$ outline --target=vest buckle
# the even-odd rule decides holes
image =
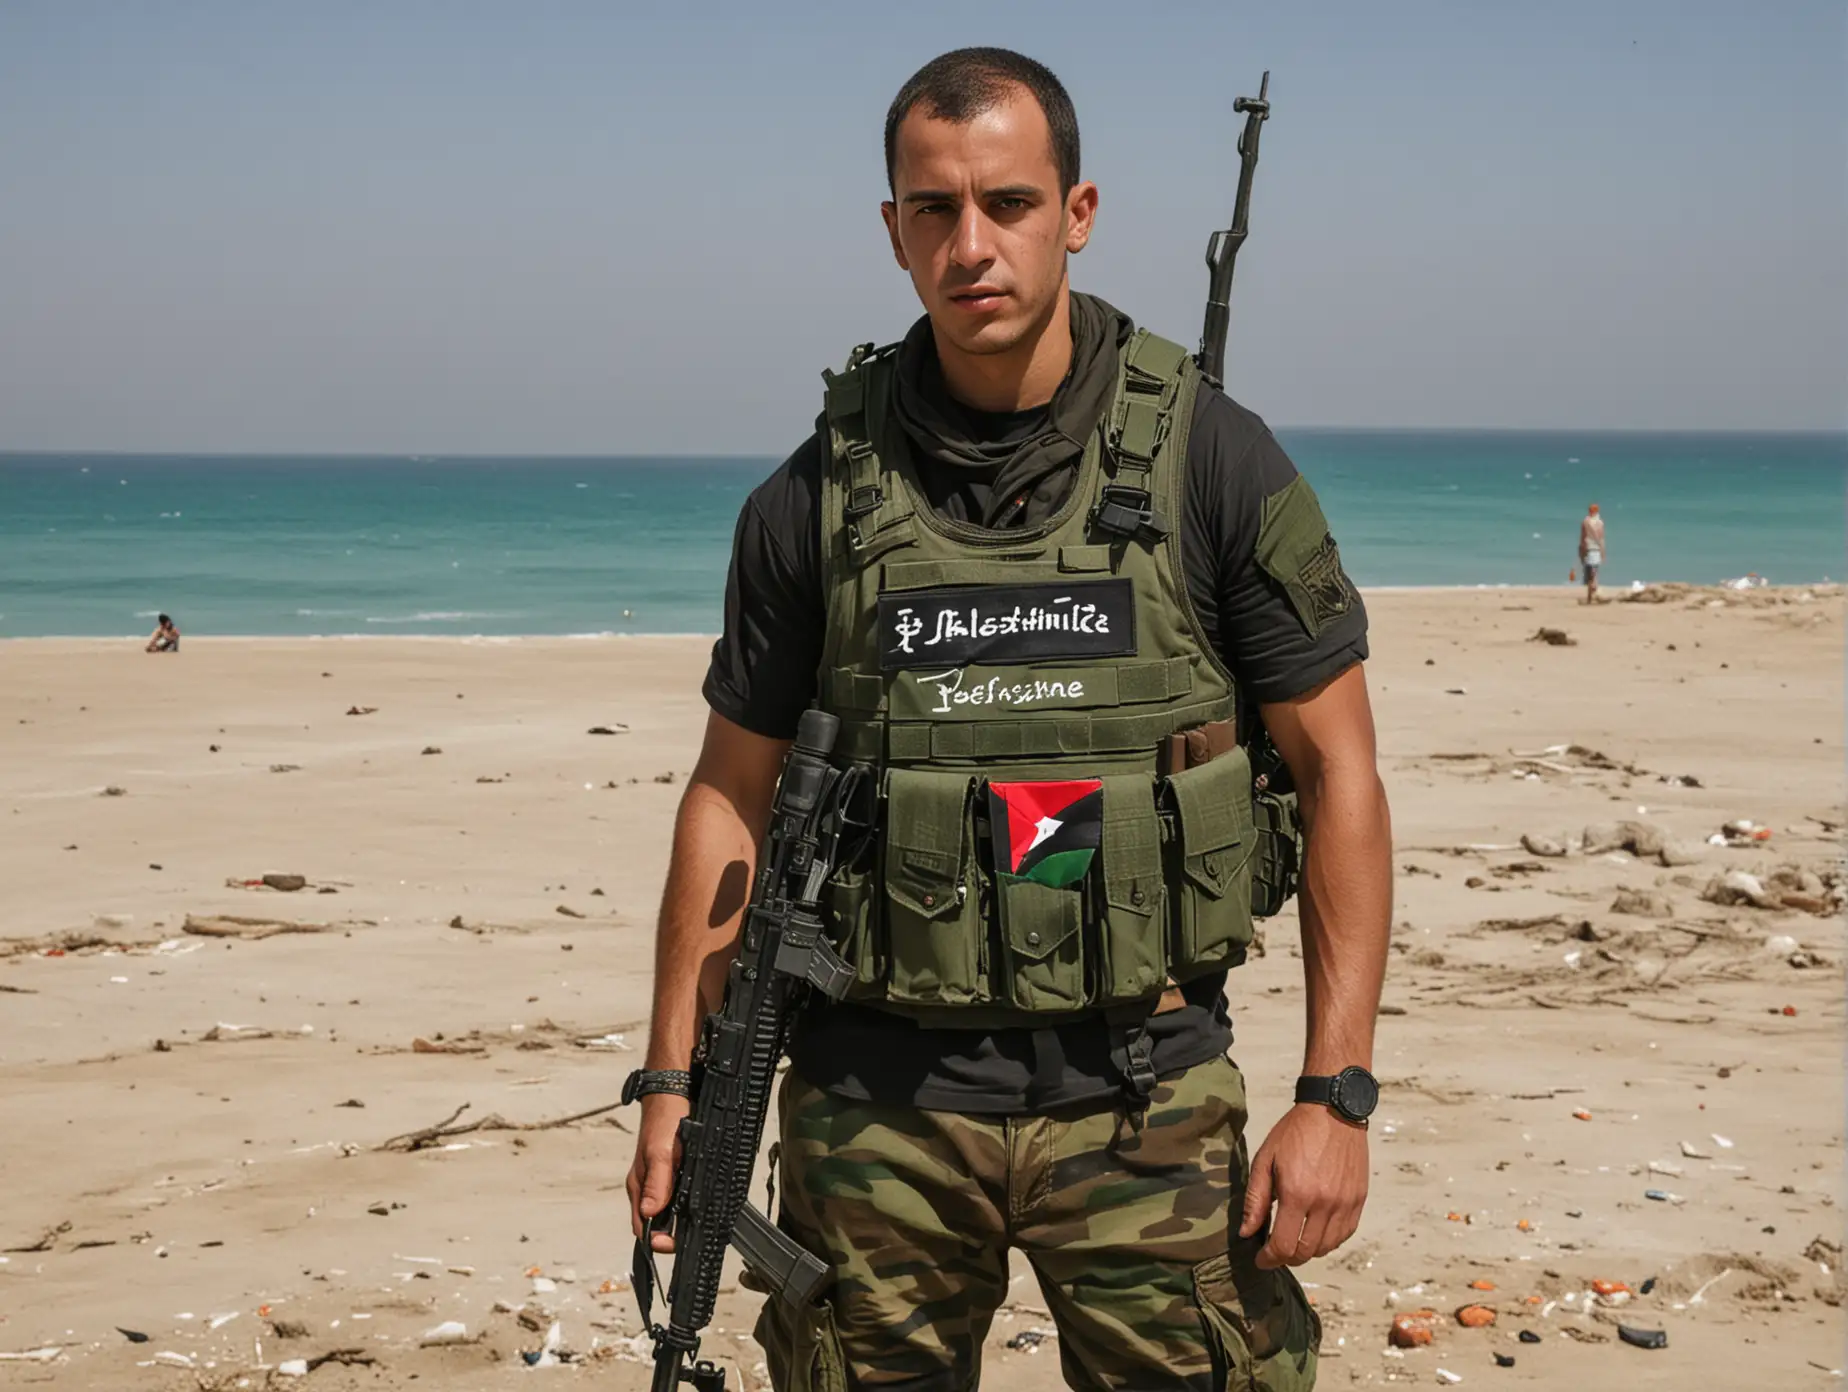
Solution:
[[[1099,503],[1093,508],[1089,521],[1094,528],[1123,537],[1136,537],[1146,528],[1154,529],[1155,517],[1151,495],[1146,489],[1116,484],[1107,484],[1101,489]]]
[[[844,507],[845,517],[850,521],[854,521],[877,512],[883,505],[884,497],[881,487],[877,484],[851,488]]]

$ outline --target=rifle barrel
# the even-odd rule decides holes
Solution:
[[[1262,75],[1259,96],[1235,98],[1234,110],[1247,118],[1237,144],[1240,160],[1240,170],[1231,225],[1212,234],[1206,253],[1209,276],[1209,290],[1200,346],[1195,358],[1204,377],[1215,387],[1223,386],[1230,313],[1230,293],[1237,255],[1248,234],[1250,199],[1258,159],[1261,125],[1269,116],[1268,86],[1269,70]]]

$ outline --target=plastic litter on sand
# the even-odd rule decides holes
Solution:
[[[1641,1349],[1663,1349],[1669,1346],[1666,1332],[1661,1330],[1647,1330],[1620,1324],[1618,1328],[1619,1338],[1625,1343]]]

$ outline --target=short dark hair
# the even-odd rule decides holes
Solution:
[[[1052,151],[1059,175],[1061,195],[1067,194],[1080,178],[1080,135],[1075,111],[1064,85],[1045,65],[1014,51],[995,47],[966,47],[942,54],[925,65],[903,85],[888,110],[884,131],[884,147],[889,186],[895,194],[894,178],[897,134],[902,121],[920,104],[932,115],[960,125],[1006,101],[1012,88],[1024,88],[1036,100],[1050,127]]]
[[[167,614],[163,613],[158,616],[158,623],[163,626],[171,624],[172,620]]]

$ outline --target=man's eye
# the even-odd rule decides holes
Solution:
[[[1024,198],[1009,196],[997,200],[995,205],[999,210],[1012,211],[1024,210],[1029,205]]]
[[[948,203],[937,202],[919,205],[917,212],[921,215],[938,215],[953,211]]]

